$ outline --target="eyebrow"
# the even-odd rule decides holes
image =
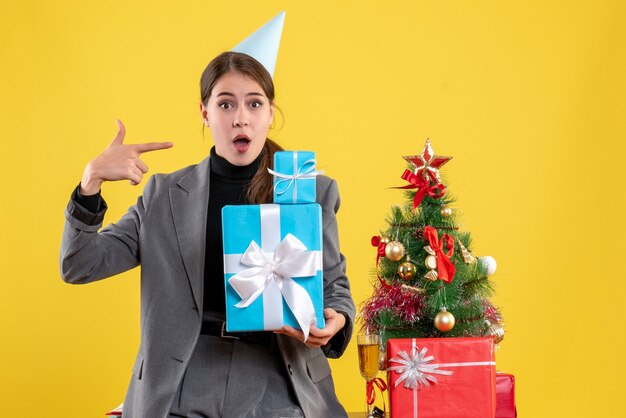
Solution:
[[[235,96],[233,93],[226,91],[225,91],[217,94],[216,97],[225,96],[230,96],[234,97]],[[264,96],[264,94],[259,92],[251,92],[249,93],[248,93],[244,96]]]

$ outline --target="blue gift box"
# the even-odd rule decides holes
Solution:
[[[284,324],[303,330],[297,319],[298,315],[305,324],[315,321],[318,328],[324,328],[323,301],[322,235],[321,205],[314,204],[282,205],[272,204],[225,206],[222,211],[227,331],[252,331],[280,329]],[[296,274],[308,274],[303,277]],[[296,276],[290,276],[295,271]]]
[[[274,176],[274,203],[285,204],[291,204],[316,203],[316,176],[322,173],[321,171],[316,171],[315,153],[310,151],[279,151],[274,154],[274,170],[269,170]]]

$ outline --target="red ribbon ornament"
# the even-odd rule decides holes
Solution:
[[[381,256],[385,256],[385,253],[386,243],[382,241],[382,237],[380,236],[373,236],[371,239],[371,245],[377,247],[377,253],[376,266],[378,266],[379,260]]]
[[[382,241],[382,236],[373,236],[371,239],[372,246],[377,247],[376,267],[378,267],[380,257],[385,256],[386,243]],[[392,287],[383,281],[381,277],[379,276],[377,271],[377,276],[380,283],[383,287],[388,289]]]
[[[366,390],[366,400],[368,405],[374,404],[376,397],[375,386],[379,388],[383,402],[383,411],[387,410],[386,409],[383,393],[388,388],[386,383],[379,377],[367,381]]]
[[[439,240],[437,230],[431,226],[426,226],[424,229],[424,236],[428,241],[430,246],[437,256],[438,278],[447,283],[449,283],[453,280],[456,270],[455,266],[450,259],[454,251],[454,241],[449,234],[442,235],[441,240]],[[444,253],[443,247],[445,243],[447,253]]]
[[[413,202],[413,209],[416,209],[421,203],[423,199],[427,194],[433,198],[440,198],[444,196],[445,192],[445,187],[442,183],[438,183],[431,185],[429,179],[424,179],[422,175],[415,174],[410,170],[406,169],[402,175],[401,178],[409,182],[411,184],[400,187],[395,187],[401,189],[417,189]]]

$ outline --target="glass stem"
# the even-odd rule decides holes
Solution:
[[[368,399],[367,392],[369,384],[369,381],[366,381],[366,416],[369,418],[373,417],[373,410],[374,404],[369,405]]]

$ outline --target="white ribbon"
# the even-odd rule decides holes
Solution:
[[[277,287],[294,315],[304,334],[305,342],[308,337],[310,326],[317,324],[313,303],[309,294],[302,286],[292,279],[292,277],[306,277],[315,275],[319,263],[316,252],[308,251],[306,247],[298,238],[291,234],[288,235],[280,242],[273,253],[264,252],[255,241],[251,242],[241,259],[241,264],[251,267],[236,274],[229,279],[229,283],[242,299],[235,306],[239,308],[245,308],[255,301],[258,297],[273,286]],[[271,310],[276,306],[265,306],[265,310]]]
[[[438,383],[435,374],[444,375],[452,375],[453,371],[443,370],[439,370],[440,364],[429,364],[434,360],[434,356],[426,356],[427,348],[425,347],[420,350],[415,345],[409,354],[405,351],[398,352],[399,358],[393,358],[389,361],[399,363],[402,365],[390,367],[386,370],[393,371],[401,375],[395,382],[394,387],[397,387],[400,383],[404,382],[403,386],[408,389],[415,389],[424,386],[430,386],[431,381],[434,384]]]
[[[404,382],[404,387],[413,391],[413,417],[418,418],[418,397],[417,393],[422,386],[429,386],[438,383],[436,376],[433,374],[446,375],[453,375],[452,371],[438,369],[441,367],[461,367],[482,366],[486,365],[491,366],[495,366],[495,361],[466,362],[450,363],[430,363],[434,360],[434,356],[426,356],[427,348],[423,347],[420,351],[417,346],[415,337],[412,340],[412,348],[410,354],[405,351],[398,352],[399,358],[393,358],[388,361],[401,364],[398,366],[387,367],[387,371],[394,371],[401,376],[395,382],[394,387],[397,387],[400,383]]]
[[[274,184],[274,191],[277,195],[281,195],[287,192],[293,184],[293,202],[297,202],[297,185],[296,180],[303,179],[312,179],[319,175],[324,173],[323,169],[316,171],[316,159],[310,159],[306,161],[299,167],[297,165],[297,151],[293,151],[293,174],[288,174],[280,173],[268,168],[268,172],[278,178],[282,178]],[[283,184],[287,181],[287,185],[283,189],[279,191],[279,186]]]

